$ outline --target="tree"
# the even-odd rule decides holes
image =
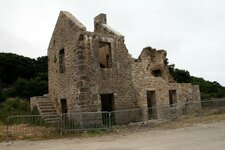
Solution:
[[[194,85],[199,85],[201,94],[201,98],[204,99],[220,98],[225,97],[225,87],[224,87],[217,82],[215,81],[211,82],[211,81],[204,80],[203,78],[191,76],[189,72],[185,70],[175,68],[175,65],[169,65],[169,70],[175,81],[177,81],[179,83],[192,83]]]
[[[4,101],[5,101],[6,98],[3,92],[0,90],[0,103]]]
[[[175,68],[175,67],[174,63],[173,65],[169,65],[169,70],[171,75],[173,76],[174,80],[178,82],[179,83],[190,83],[192,80],[189,72],[185,70]]]
[[[34,65],[36,72],[36,76],[40,73],[47,73],[48,71],[48,56],[41,56],[43,57],[38,57],[35,62],[35,67]]]
[[[34,69],[35,59],[27,58],[29,57],[20,56],[15,54],[9,53],[0,53],[0,73],[1,71],[0,78],[2,83],[7,84],[13,84],[17,79],[19,77],[26,79],[29,79],[35,76],[35,74],[36,74]]]
[[[18,78],[16,82],[15,82],[10,90],[8,90],[8,96],[14,97],[17,96],[21,98],[29,99],[29,98],[33,96],[37,96],[45,94],[49,93],[48,92],[48,82],[44,80],[43,81],[40,77],[36,77],[36,78],[28,80],[20,78]]]

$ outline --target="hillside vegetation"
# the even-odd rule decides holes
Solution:
[[[0,53],[0,102],[4,101],[9,97],[18,97],[22,99],[28,99],[33,96],[42,95],[48,93],[48,78],[47,74],[48,60],[47,56],[39,57],[37,59],[33,59],[28,57],[21,56],[16,54],[8,53]],[[200,86],[201,93],[202,99],[220,98],[225,97],[225,88],[216,81],[208,81],[203,79],[203,78],[191,76],[189,72],[185,70],[179,69],[174,67],[174,65],[170,65],[169,68],[170,72],[174,78],[178,83],[190,83],[195,84]]]
[[[186,70],[174,68],[176,67],[173,65],[169,65],[169,70],[174,79],[175,80],[179,83],[191,83],[194,85],[199,85],[200,87],[201,95],[201,99],[205,99],[206,100],[216,98],[224,98],[225,96],[225,88],[216,81],[209,81],[204,79],[200,77],[191,76],[189,72]]]
[[[0,102],[2,102],[8,97],[18,97],[24,99],[28,99],[32,96],[42,95],[48,93],[48,84],[47,67],[47,63],[48,59],[47,56],[39,57],[37,59],[33,59],[26,57],[10,53],[0,53]]]

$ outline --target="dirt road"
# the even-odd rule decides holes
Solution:
[[[0,150],[214,150],[225,150],[225,121],[221,121],[216,123],[204,124],[200,124],[190,127],[182,128],[178,129],[154,130],[144,131],[132,133],[121,133],[114,135],[110,135],[98,137],[80,138],[63,139],[59,139],[40,141],[21,141],[10,143],[0,143]]]

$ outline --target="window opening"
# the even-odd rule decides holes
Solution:
[[[61,73],[65,72],[65,54],[64,49],[61,49],[59,52],[59,72]]]
[[[158,77],[162,77],[161,72],[161,70],[159,69],[155,70],[153,70],[152,73],[153,76]]]
[[[111,51],[111,47],[110,43],[103,42],[99,42],[99,62],[100,68],[111,68],[112,66],[112,58]]]

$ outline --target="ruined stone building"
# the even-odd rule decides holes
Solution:
[[[158,50],[148,47],[143,49],[138,59],[132,58],[128,51],[124,42],[124,36],[112,28],[107,23],[107,19],[105,14],[100,14],[94,18],[94,32],[87,31],[85,26],[71,14],[69,12],[61,11],[58,18],[48,49],[48,65],[49,87],[49,92],[48,97],[52,103],[57,113],[86,112],[112,111],[125,109],[154,107],[160,105],[167,105],[180,104],[189,101],[200,101],[200,97],[199,86],[188,83],[176,83],[173,79],[168,70],[166,54],[166,50]],[[160,116],[160,112],[156,110],[149,112]]]

